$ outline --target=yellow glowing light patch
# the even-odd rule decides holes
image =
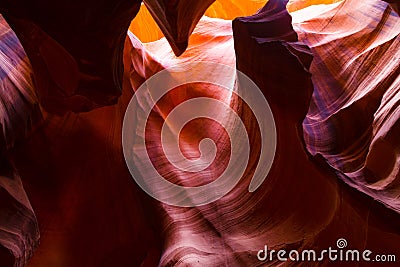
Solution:
[[[264,6],[267,1],[263,0],[217,0],[206,10],[205,15],[209,17],[231,20],[237,17],[251,15]],[[144,4],[142,4],[140,10],[130,25],[129,30],[137,36],[144,43],[158,40],[163,37],[164,37],[161,31]],[[329,4],[342,1],[340,0],[290,0],[287,6],[290,13],[307,7],[312,5],[323,4]]]

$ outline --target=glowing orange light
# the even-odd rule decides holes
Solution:
[[[267,0],[216,0],[206,11],[205,15],[209,17],[220,18],[230,20],[242,16],[248,16],[253,14],[266,4]],[[158,40],[164,36],[144,4],[142,4],[140,11],[132,22],[129,29],[144,43]],[[287,6],[290,13],[307,7],[311,5],[336,3],[342,0],[290,0]]]

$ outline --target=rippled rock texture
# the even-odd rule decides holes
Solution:
[[[31,67],[22,47],[14,33],[0,15],[0,96],[1,100],[0,105],[0,123],[1,127],[0,138],[0,256],[0,263],[10,266],[14,261],[11,255],[15,256],[15,266],[23,266],[31,256],[39,241],[39,230],[36,218],[21,181],[20,175],[11,162],[7,150],[17,142],[25,138],[32,127],[41,120],[40,112],[33,86],[31,78]]]
[[[332,167],[336,169],[339,176],[352,186],[380,201],[400,213],[399,187],[398,182],[400,175],[399,165],[400,159],[400,131],[400,75],[400,21],[398,15],[386,4],[373,1],[345,1],[307,17],[305,21],[298,17],[296,24],[300,39],[310,47],[315,56],[311,68],[314,91],[309,110],[303,125],[305,141],[308,149],[313,155],[318,154],[322,155]],[[363,19],[370,16],[365,14],[376,14],[373,19]],[[349,17],[348,13],[355,14]]]
[[[154,42],[144,43],[131,31],[125,39],[125,31],[140,6],[140,2],[114,1],[71,3],[49,4],[44,1],[23,6],[17,1],[0,3],[1,11],[20,39],[30,63],[9,27],[2,20],[1,51],[1,110],[0,165],[0,264],[12,266],[9,249],[17,260],[15,265],[24,265],[37,247],[27,266],[258,266],[278,264],[278,261],[260,262],[256,253],[266,245],[271,249],[314,249],[318,251],[336,246],[336,239],[345,238],[352,249],[368,249],[377,254],[397,254],[400,241],[399,182],[399,16],[388,3],[376,0],[358,1],[348,0],[328,5],[308,6],[314,1],[286,1],[271,0],[253,15],[229,20],[201,17],[212,1],[143,1],[166,38],[146,36]],[[230,156],[230,141],[222,126],[205,119],[190,122],[180,134],[183,153],[190,158],[199,157],[199,141],[205,137],[218,140],[216,160],[204,172],[190,173],[177,170],[166,158],[161,141],[161,129],[171,109],[192,98],[209,97],[221,100],[238,114],[246,127],[250,144],[250,159],[242,178],[235,188],[224,197],[207,205],[190,208],[175,207],[154,200],[135,184],[125,164],[121,147],[122,121],[128,103],[135,91],[153,75],[167,67],[200,60],[219,63],[241,70],[258,85],[269,104],[275,119],[277,135],[276,155],[271,169],[263,184],[252,194],[247,190],[260,154],[260,132],[252,112],[233,92],[246,89],[235,86],[228,92],[215,85],[196,83],[175,88],[158,102],[147,123],[146,150],[156,169],[174,183],[187,186],[198,186],[214,180],[222,173]],[[235,72],[225,74],[209,71],[211,76],[225,75],[234,82]],[[235,122],[224,116],[229,129],[235,128]],[[320,266],[337,266],[325,259]],[[134,23],[129,27],[136,33],[140,25]],[[300,266],[298,262],[286,262],[287,266]],[[74,21],[68,17],[78,13]]]

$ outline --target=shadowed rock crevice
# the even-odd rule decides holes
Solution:
[[[60,114],[70,111],[78,112],[91,110],[97,107],[115,104],[121,94],[123,69],[122,60],[123,48],[127,30],[131,21],[139,10],[141,2],[136,0],[102,1],[49,1],[43,0],[31,2],[5,0],[0,5],[0,12],[5,18],[20,40],[31,63],[33,69],[35,86],[40,103],[47,111]]]

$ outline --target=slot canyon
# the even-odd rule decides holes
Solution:
[[[400,255],[400,0],[136,0],[35,0],[0,0],[0,267],[35,267],[276,266],[399,266]],[[318,253],[331,247],[371,252],[370,260],[333,260]],[[272,252],[314,250],[321,259],[303,260],[273,256]],[[208,81],[180,82],[198,73]],[[241,96],[260,104],[265,97],[267,105],[259,110]],[[157,88],[177,83],[164,94],[157,97]],[[251,98],[249,84],[255,85],[260,96]],[[166,181],[177,186],[179,192],[163,188]],[[213,100],[205,105],[195,104],[207,98]],[[376,255],[387,258],[387,263],[378,262]],[[153,183],[159,175],[164,178],[164,183]],[[160,73],[167,73],[168,81],[158,78]],[[194,119],[189,118],[191,114],[203,114]],[[219,177],[228,177],[218,184]]]

